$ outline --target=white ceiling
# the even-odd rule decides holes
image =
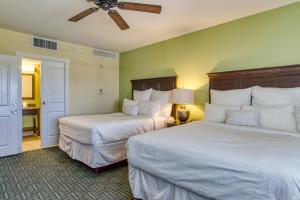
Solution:
[[[299,1],[300,0],[139,0],[133,0],[133,2],[155,4],[163,5],[162,15],[130,11],[120,11],[120,13],[131,27],[128,31],[121,31],[110,19],[106,12],[101,10],[82,20],[76,23],[66,21],[71,17],[88,8],[93,6],[93,3],[86,2],[85,0],[0,0],[0,25],[11,29],[59,40],[63,40],[101,49],[121,52],[133,49],[184,34],[254,14]]]

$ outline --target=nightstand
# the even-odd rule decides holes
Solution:
[[[167,128],[169,128],[182,125],[189,123],[190,122],[182,123],[181,123],[177,121],[172,123],[167,123]]]

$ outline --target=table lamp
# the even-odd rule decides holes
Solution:
[[[181,108],[177,109],[177,116],[178,120],[182,123],[185,123],[189,118],[190,114],[189,110],[187,110],[185,105],[192,104],[194,104],[194,97],[193,90],[189,89],[175,89],[173,92],[173,103],[175,104],[179,104]]]

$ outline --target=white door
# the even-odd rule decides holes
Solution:
[[[19,146],[20,142],[19,136],[21,137],[22,132],[21,129],[21,104],[19,92],[20,90],[19,85],[20,81],[19,80],[20,75],[19,60],[17,57],[11,56],[0,55],[0,157],[17,154],[20,150]]]
[[[41,102],[42,100],[41,109],[41,129],[42,143],[43,147],[53,146],[58,144],[59,136],[59,125],[58,121],[61,117],[65,116],[65,63],[61,62],[44,60],[46,61],[42,61],[41,70]]]

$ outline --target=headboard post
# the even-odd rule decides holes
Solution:
[[[156,90],[165,91],[169,91],[177,88],[177,76],[171,76],[169,77],[151,78],[147,79],[131,80],[132,86],[132,98],[133,96],[133,91],[136,90],[142,91],[145,90],[152,88]],[[175,117],[176,113],[176,105],[173,105],[172,114],[173,117]]]

